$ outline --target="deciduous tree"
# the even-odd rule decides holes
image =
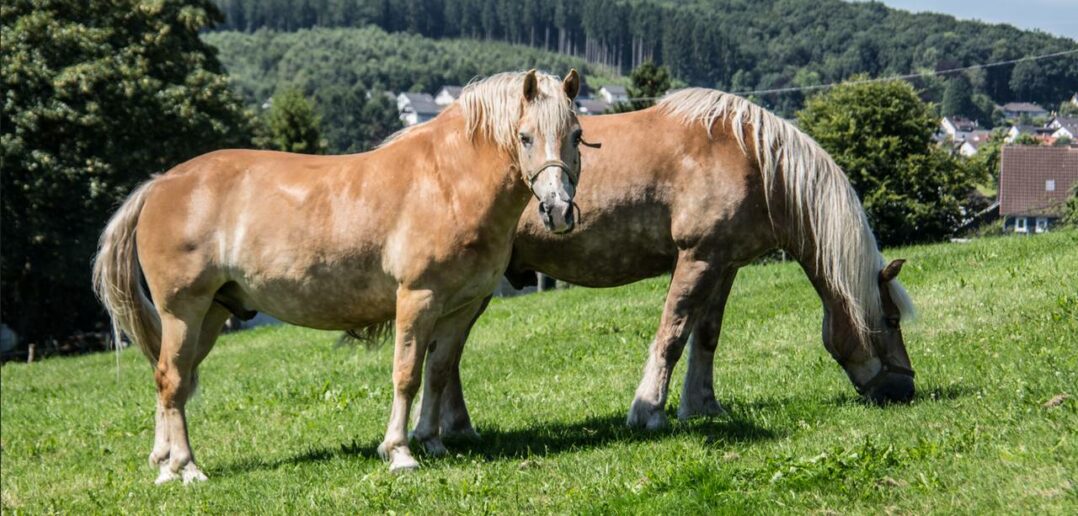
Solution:
[[[911,84],[900,81],[841,85],[810,99],[805,109],[798,113],[799,126],[816,139],[843,168],[861,199],[873,227],[882,244],[891,245],[939,239],[949,234],[960,222],[963,214],[962,203],[974,186],[974,176],[951,155],[934,144],[932,137],[939,124],[931,105],[921,102]]]

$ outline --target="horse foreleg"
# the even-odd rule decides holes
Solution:
[[[678,419],[685,420],[692,418],[719,415],[724,411],[716,398],[714,390],[713,369],[714,353],[717,347],[721,329],[725,305],[737,272],[737,268],[729,268],[720,278],[716,289],[705,311],[701,313],[690,340],[690,348],[687,364],[687,369],[678,411]]]
[[[688,331],[692,326],[700,310],[713,290],[716,272],[707,261],[695,259],[689,251],[682,251],[680,255],[672,278],[658,331],[650,349],[642,380],[638,387],[628,415],[627,424],[631,427],[643,427],[649,430],[659,429],[666,425],[665,405],[668,397],[669,383],[673,369],[683,350]]]
[[[461,353],[470,328],[486,303],[486,299],[468,305],[454,313],[440,319],[436,325],[426,366],[420,414],[413,436],[425,449],[429,454],[436,456],[448,453],[440,437],[440,412],[444,406],[442,399],[446,394],[446,388],[452,378],[456,380],[455,388],[459,393],[459,365]],[[467,418],[466,411],[463,416]]]
[[[180,478],[185,482],[207,480],[205,476],[197,466],[190,446],[185,411],[185,405],[194,387],[194,368],[196,364],[201,326],[207,307],[203,306],[181,310],[176,312],[161,310],[162,330],[161,350],[155,374],[158,391],[160,412],[160,423],[164,425],[169,448],[167,461],[161,461],[157,484]]]
[[[466,329],[463,334],[455,356],[446,371],[446,384],[441,395],[440,426],[440,433],[443,438],[479,439],[479,435],[473,427],[463,394],[460,373],[461,358],[464,346],[475,323],[488,306],[492,296],[488,296],[482,302],[479,309]]]
[[[422,379],[423,363],[435,324],[440,314],[430,290],[411,290],[400,287],[397,295],[396,328],[393,375],[394,393],[391,412],[384,440],[378,448],[379,456],[390,462],[390,472],[417,468],[418,464],[409,450],[407,434],[408,414]]]

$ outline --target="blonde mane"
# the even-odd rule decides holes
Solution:
[[[880,329],[883,315],[878,283],[878,275],[884,263],[860,202],[846,176],[825,150],[806,134],[779,117],[745,99],[729,93],[703,88],[689,88],[669,94],[657,103],[660,110],[688,125],[702,123],[710,138],[715,121],[726,121],[740,148],[747,154],[746,138],[750,138],[763,180],[768,207],[773,206],[772,196],[780,179],[789,218],[796,223],[795,230],[802,248],[809,239],[814,245],[817,268],[829,286],[847,306],[853,327],[867,344],[869,334]],[[889,283],[890,293],[905,320],[914,315],[913,304],[904,288],[896,280]]]
[[[460,96],[444,113],[456,108],[462,109],[468,135],[472,139],[477,135],[483,136],[503,150],[512,153],[516,145],[518,124],[523,115],[523,82],[527,72],[502,72],[483,79],[474,79],[464,87]],[[537,71],[536,76],[540,94],[531,104],[539,132],[557,134],[561,128],[566,127],[573,114],[571,101],[564,92],[561,79],[554,75]],[[386,138],[378,147],[384,147],[403,137],[427,122],[400,129]]]
[[[523,115],[523,82],[527,72],[506,72],[493,75],[485,79],[474,81],[465,86],[460,97],[456,102],[461,108],[465,117],[468,134],[473,137],[477,134],[488,138],[503,150],[512,151],[516,145],[518,124]],[[558,134],[562,128],[566,127],[573,114],[571,101],[564,92],[561,79],[555,75],[537,72],[539,96],[530,104],[534,110],[531,114],[534,118],[539,132],[547,134]]]

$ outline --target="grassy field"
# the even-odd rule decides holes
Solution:
[[[667,278],[610,290],[575,289],[494,302],[477,327],[464,360],[465,389],[482,441],[450,444],[450,457],[433,459],[420,455],[421,471],[393,476],[376,455],[390,404],[391,347],[372,352],[334,347],[335,334],[288,327],[260,329],[224,337],[202,368],[202,388],[189,410],[194,450],[211,481],[205,484],[153,486],[156,472],[145,463],[152,441],[153,388],[150,368],[137,350],[121,353],[119,379],[111,353],[2,367],[2,505],[4,513],[182,512],[388,512],[407,513],[490,512],[634,513],[638,512],[1071,513],[1078,502],[1078,231],[1024,238],[1001,238],[890,250],[886,255],[910,259],[901,275],[920,309],[920,321],[905,328],[908,348],[918,375],[918,397],[912,405],[880,408],[863,404],[820,344],[820,305],[795,264],[746,267],[735,284],[716,367],[717,394],[729,413],[721,418],[673,424],[669,430],[651,434],[624,428],[624,418],[661,310]],[[681,382],[676,378],[669,413],[673,418]],[[1073,397],[1051,404],[1062,392]]]

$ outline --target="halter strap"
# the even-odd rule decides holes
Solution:
[[[859,393],[863,395],[870,391],[883,381],[887,374],[895,374],[915,378],[915,372],[913,369],[892,363],[886,359],[887,355],[880,353],[877,357],[880,361],[881,366],[878,372],[863,385],[855,386]],[[845,364],[852,352],[852,350],[839,357],[840,363]]]
[[[578,180],[578,176],[564,161],[557,159],[551,159],[540,165],[535,171],[528,174],[527,179],[529,188],[530,190],[539,174],[550,167],[557,167],[563,170],[569,178],[572,185],[576,187]]]

